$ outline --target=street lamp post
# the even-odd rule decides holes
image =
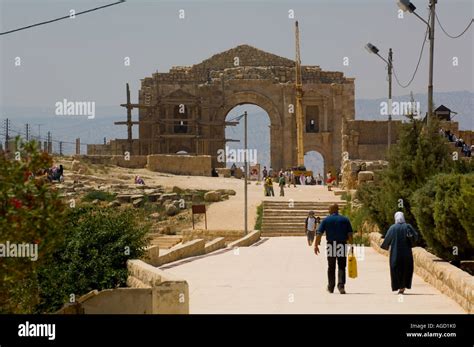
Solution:
[[[244,228],[245,234],[248,234],[248,191],[248,152],[247,143],[248,133],[247,110],[243,114],[233,119],[238,122],[244,117]]]
[[[244,167],[245,171],[244,176],[244,185],[245,183],[244,192],[244,226],[245,234],[248,234],[248,207],[247,209],[248,201],[248,189],[247,185],[248,175],[248,158],[247,137],[247,131],[248,127],[247,118],[247,111],[245,111],[244,114],[244,138],[245,156]]]
[[[388,121],[387,126],[388,130],[387,137],[387,144],[389,149],[391,145],[391,134],[392,112],[392,81],[393,59],[393,53],[391,48],[389,49],[388,60],[384,58],[378,53],[379,49],[375,46],[370,43],[368,43],[365,47],[369,52],[375,54],[387,64],[388,76]]]
[[[429,16],[430,23],[424,19],[415,12],[416,7],[408,0],[398,0],[397,3],[401,10],[412,13],[423,22],[427,25],[429,32],[430,49],[429,62],[429,71],[428,94],[428,112],[427,123],[429,124],[430,120],[433,115],[433,80],[434,58],[434,40],[435,18],[435,7],[438,0],[429,0],[430,18]]]

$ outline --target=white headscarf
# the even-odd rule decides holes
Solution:
[[[395,213],[395,223],[401,224],[405,223],[405,220],[403,212],[399,211]]]

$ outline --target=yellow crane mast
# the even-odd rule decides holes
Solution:
[[[295,91],[296,101],[295,110],[296,118],[297,140],[297,167],[304,166],[304,153],[303,130],[304,124],[302,103],[303,91],[302,84],[301,63],[300,52],[299,35],[299,31],[298,20],[295,23],[295,36],[296,48],[295,71]]]

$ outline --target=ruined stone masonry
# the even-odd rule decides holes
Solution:
[[[186,153],[192,155],[211,155],[212,167],[225,167],[225,163],[217,161],[218,150],[226,148],[225,127],[233,124],[225,120],[230,110],[241,104],[255,104],[265,110],[270,117],[271,167],[276,168],[287,168],[296,165],[296,124],[294,111],[295,97],[295,61],[266,52],[247,45],[241,45],[215,55],[193,66],[174,67],[165,73],[155,73],[141,80],[141,87],[138,98],[139,112],[139,137],[129,144],[126,140],[112,140],[108,145],[93,145],[88,147],[88,154],[122,154],[130,147],[133,155],[167,154]],[[384,159],[386,148],[387,121],[355,121],[354,90],[354,78],[345,77],[342,72],[323,71],[319,66],[302,66],[304,129],[304,152],[317,151],[324,157],[325,171],[336,172],[341,168],[341,154],[346,151],[349,159]],[[392,141],[396,143],[397,127],[395,123],[392,129]]]

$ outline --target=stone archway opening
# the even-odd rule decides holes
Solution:
[[[267,112],[261,107],[254,104],[246,103],[234,107],[226,114],[225,121],[233,121],[237,117],[241,115],[246,111],[248,115],[248,123],[247,127],[248,131],[247,137],[248,145],[248,156],[249,166],[260,164],[261,171],[265,165],[268,170],[271,166],[271,159],[270,118]],[[230,169],[234,163],[238,168],[244,166],[244,118],[241,118],[238,125],[227,125],[225,128],[225,138],[233,141],[226,142],[226,167]]]
[[[316,180],[318,176],[318,174],[320,174],[324,181],[325,175],[325,170],[326,170],[324,157],[323,156],[320,152],[313,150],[305,153],[304,158],[304,163],[307,170],[309,170],[313,171],[313,175]]]

